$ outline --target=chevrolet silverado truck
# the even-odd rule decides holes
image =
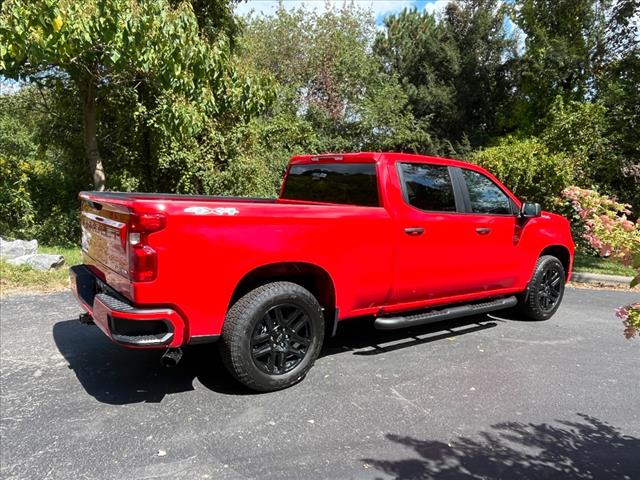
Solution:
[[[112,341],[124,347],[165,349],[164,364],[176,364],[185,345],[218,341],[223,361],[235,378],[252,390],[268,391],[289,387],[303,378],[318,357],[325,335],[334,335],[339,322],[356,317],[374,317],[377,329],[396,329],[516,307],[524,318],[546,320],[558,310],[572,266],[574,247],[567,219],[541,210],[539,203],[522,202],[490,173],[473,164],[441,158],[395,153],[357,153],[293,156],[288,166],[278,199],[255,199],[164,194],[85,192],[80,193],[83,264],[71,268],[72,288],[85,313],[79,318],[86,323],[95,323]]]

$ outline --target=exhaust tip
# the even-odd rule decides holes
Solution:
[[[177,366],[180,361],[182,357],[183,353],[181,348],[175,348],[173,349],[167,349],[160,359],[161,365],[167,368],[172,368]]]

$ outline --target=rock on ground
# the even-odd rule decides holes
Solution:
[[[29,254],[10,259],[6,262],[13,265],[28,265],[34,269],[42,271],[57,268],[64,264],[64,258],[62,255],[46,254]]]
[[[1,238],[0,239],[0,258],[5,259],[12,259],[23,256],[37,254],[38,243],[37,240],[33,240],[29,241],[21,240],[7,241]]]

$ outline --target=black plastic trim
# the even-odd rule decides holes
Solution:
[[[168,345],[171,341],[173,337],[173,332],[169,332],[162,335],[139,335],[133,336],[116,334],[112,333],[111,338],[115,341],[122,344],[137,346],[155,346]]]
[[[129,345],[146,346],[153,346],[169,344],[173,338],[174,334],[171,323],[163,319],[154,319],[148,321],[161,322],[166,326],[167,330],[156,334],[151,334],[131,335],[119,333],[116,324],[118,320],[138,322],[142,323],[147,320],[134,320],[123,318],[115,318],[109,315],[108,318],[109,329],[111,333],[111,337],[117,342]],[[103,298],[99,299],[104,303]]]
[[[220,335],[199,335],[197,336],[192,336],[189,341],[188,344],[193,345],[214,343],[218,341],[220,337]]]
[[[138,192],[115,192],[81,191],[78,196],[91,195],[101,198],[120,200],[133,200],[136,198],[159,199],[167,199],[191,201],[198,201],[202,200],[207,201],[233,202],[250,203],[275,203],[276,198],[252,197],[235,197],[185,194],[158,193]],[[89,202],[95,202],[85,198],[84,201]]]
[[[96,294],[96,277],[86,266],[82,265],[71,266],[69,270],[70,276],[70,281],[75,283],[75,288],[79,298],[83,303],[89,307],[92,307],[94,298]]]
[[[449,173],[452,180],[456,205],[456,210],[461,213],[466,213],[471,212],[471,207],[470,200],[463,175],[461,169],[458,167],[449,166]]]
[[[133,312],[137,309],[127,302],[108,293],[97,293],[96,296],[101,302],[112,310],[120,312]]]
[[[339,310],[336,306],[335,311],[335,313],[333,321],[331,336],[331,337],[335,337],[337,330],[339,318]]]
[[[477,314],[481,314],[503,309],[514,307],[519,302],[515,296],[512,296],[473,304],[469,304],[446,307],[440,310],[432,310],[407,316],[389,317],[380,317],[375,320],[374,325],[376,329],[383,330],[391,330],[421,325],[446,320],[454,319]]]

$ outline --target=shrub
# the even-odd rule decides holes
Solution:
[[[574,165],[575,185],[586,187],[597,186],[599,191],[608,195],[613,195],[627,203],[637,202],[639,198],[637,185],[639,180],[638,151],[637,147],[630,148],[623,132],[627,128],[633,129],[633,122],[626,126],[614,125],[621,122],[619,116],[607,111],[607,107],[600,101],[567,101],[558,95],[546,116],[546,127],[539,137],[553,152],[561,152],[569,157]]]
[[[547,125],[540,138],[553,152],[562,152],[572,159],[574,166],[574,171],[578,185],[609,184],[611,179],[619,176],[621,167],[618,163],[618,159],[613,155],[611,141],[606,136],[606,108],[599,103],[579,102],[574,101],[566,102],[559,95],[552,104],[547,117]]]
[[[630,339],[637,335],[640,336],[640,303],[636,303],[616,309],[616,315],[623,321],[625,338]],[[640,284],[640,252],[635,252],[633,259],[633,266],[636,270],[636,274],[630,284],[632,288]]]
[[[35,223],[35,211],[32,199],[28,188],[31,172],[29,163],[10,156],[0,155],[0,234],[5,237],[10,236],[21,237],[28,236]]]
[[[470,160],[489,170],[515,193],[518,197],[541,203],[546,209],[556,209],[561,192],[573,183],[573,167],[570,161],[562,154],[552,154],[545,145],[535,138],[518,139],[513,137],[507,137],[496,146],[477,151],[471,155]]]
[[[627,265],[632,265],[634,255],[640,252],[640,223],[634,223],[626,217],[631,214],[629,205],[621,204],[610,198],[594,191],[573,186],[565,189],[562,193],[566,203],[575,213],[570,217],[575,238],[580,238],[601,257],[608,257]]]
[[[625,338],[630,339],[640,334],[640,303],[636,303],[617,309],[616,314],[623,322],[625,328],[624,331]]]

